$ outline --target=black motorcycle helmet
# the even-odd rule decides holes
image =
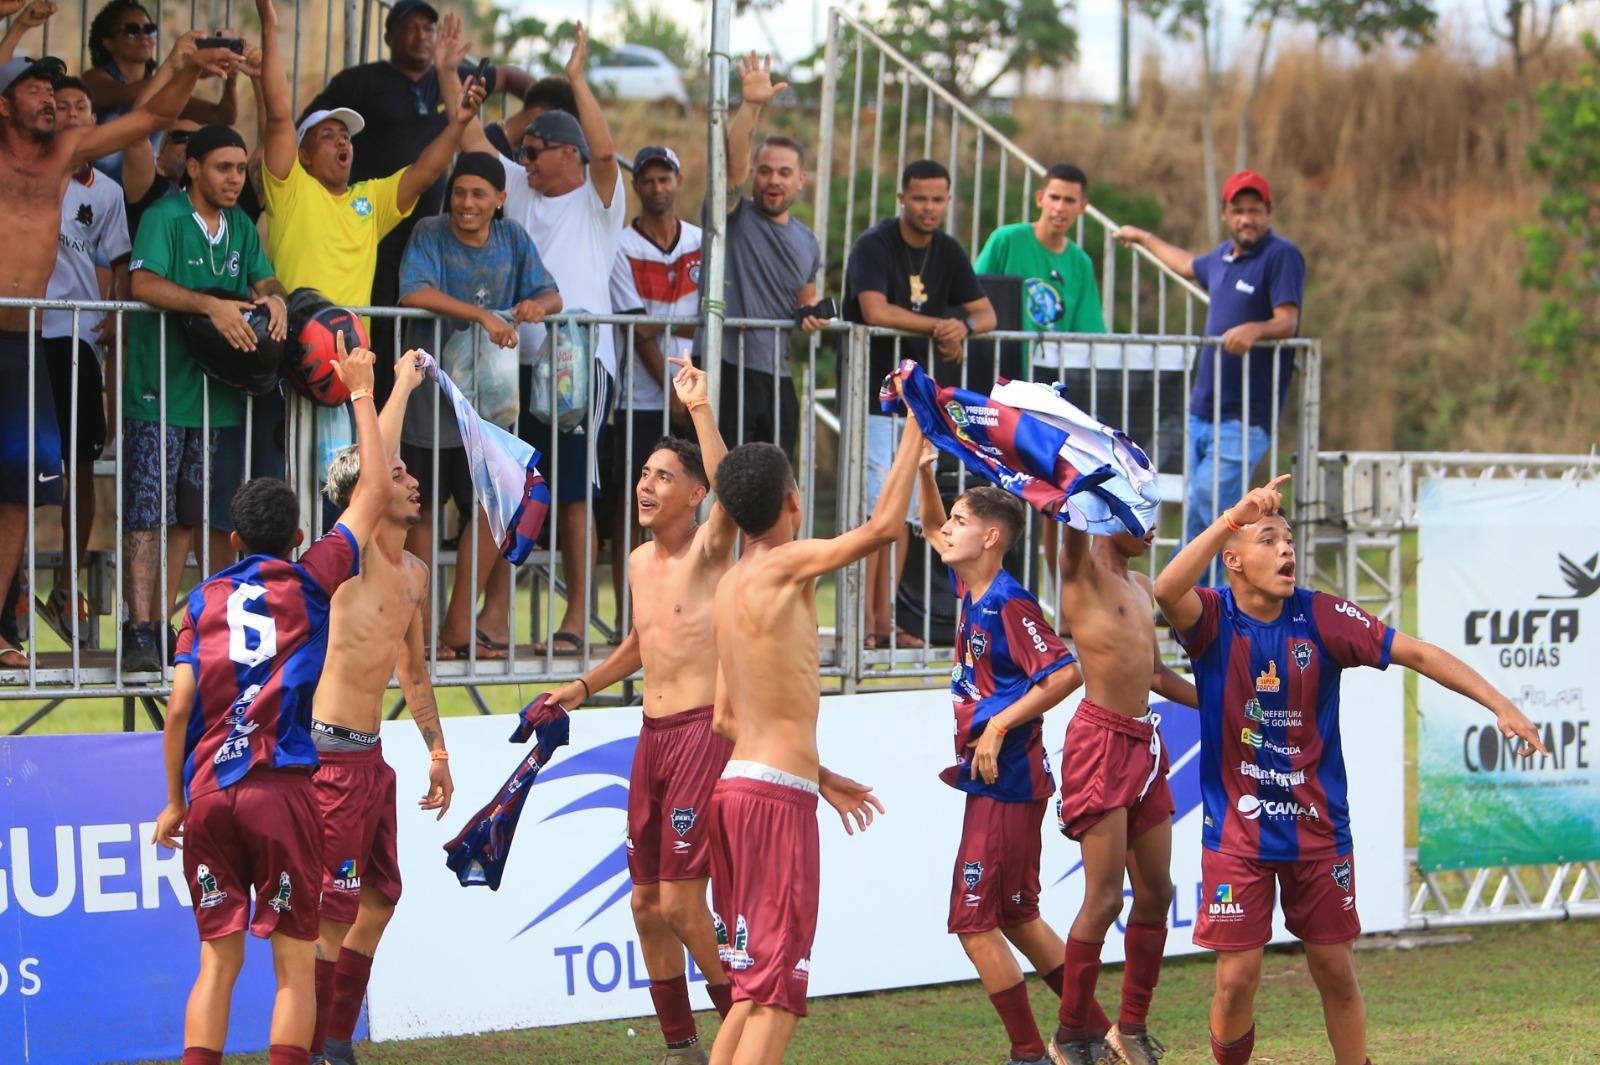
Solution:
[[[268,331],[270,318],[268,307],[256,305],[242,315],[256,337],[257,343],[253,352],[236,349],[218,330],[207,314],[188,314],[181,316],[191,355],[207,375],[249,395],[258,396],[269,394],[278,388],[286,343],[271,338]],[[220,289],[209,289],[205,294],[224,299],[237,301],[246,298],[237,293]]]

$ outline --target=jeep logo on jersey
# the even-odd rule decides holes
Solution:
[[[1348,893],[1351,889],[1352,879],[1352,862],[1348,859],[1332,865],[1331,875],[1342,892]]]
[[[1298,668],[1303,671],[1308,668],[1312,657],[1312,647],[1309,642],[1296,640],[1293,644],[1292,651],[1293,658]]]
[[[981,861],[963,862],[962,877],[968,891],[974,890],[983,877],[983,869]]]
[[[684,837],[693,826],[696,819],[696,810],[692,808],[675,808],[671,811],[670,822],[673,829],[680,837]]]

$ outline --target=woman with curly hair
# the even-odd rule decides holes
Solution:
[[[138,0],[110,0],[95,15],[87,33],[92,67],[84,72],[81,79],[90,88],[98,123],[128,112],[158,66],[156,58],[158,30],[155,22]],[[192,98],[181,117],[203,124],[216,123],[230,125],[238,118],[234,76],[224,79],[221,99],[214,103]],[[120,183],[123,157],[117,153],[97,161],[96,165]]]

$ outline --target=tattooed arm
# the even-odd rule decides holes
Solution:
[[[434,692],[428,673],[423,635],[423,612],[426,607],[427,567],[413,557],[412,562],[415,609],[396,668],[396,672],[408,708],[430,754],[428,790],[418,804],[422,810],[438,810],[438,819],[442,819],[449,807],[453,791],[453,784]]]

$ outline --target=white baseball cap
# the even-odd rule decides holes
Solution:
[[[363,117],[353,109],[342,107],[338,108],[317,110],[306,116],[297,127],[297,144],[302,141],[307,132],[325,120],[336,119],[345,125],[350,136],[354,137],[363,130],[365,123]]]

